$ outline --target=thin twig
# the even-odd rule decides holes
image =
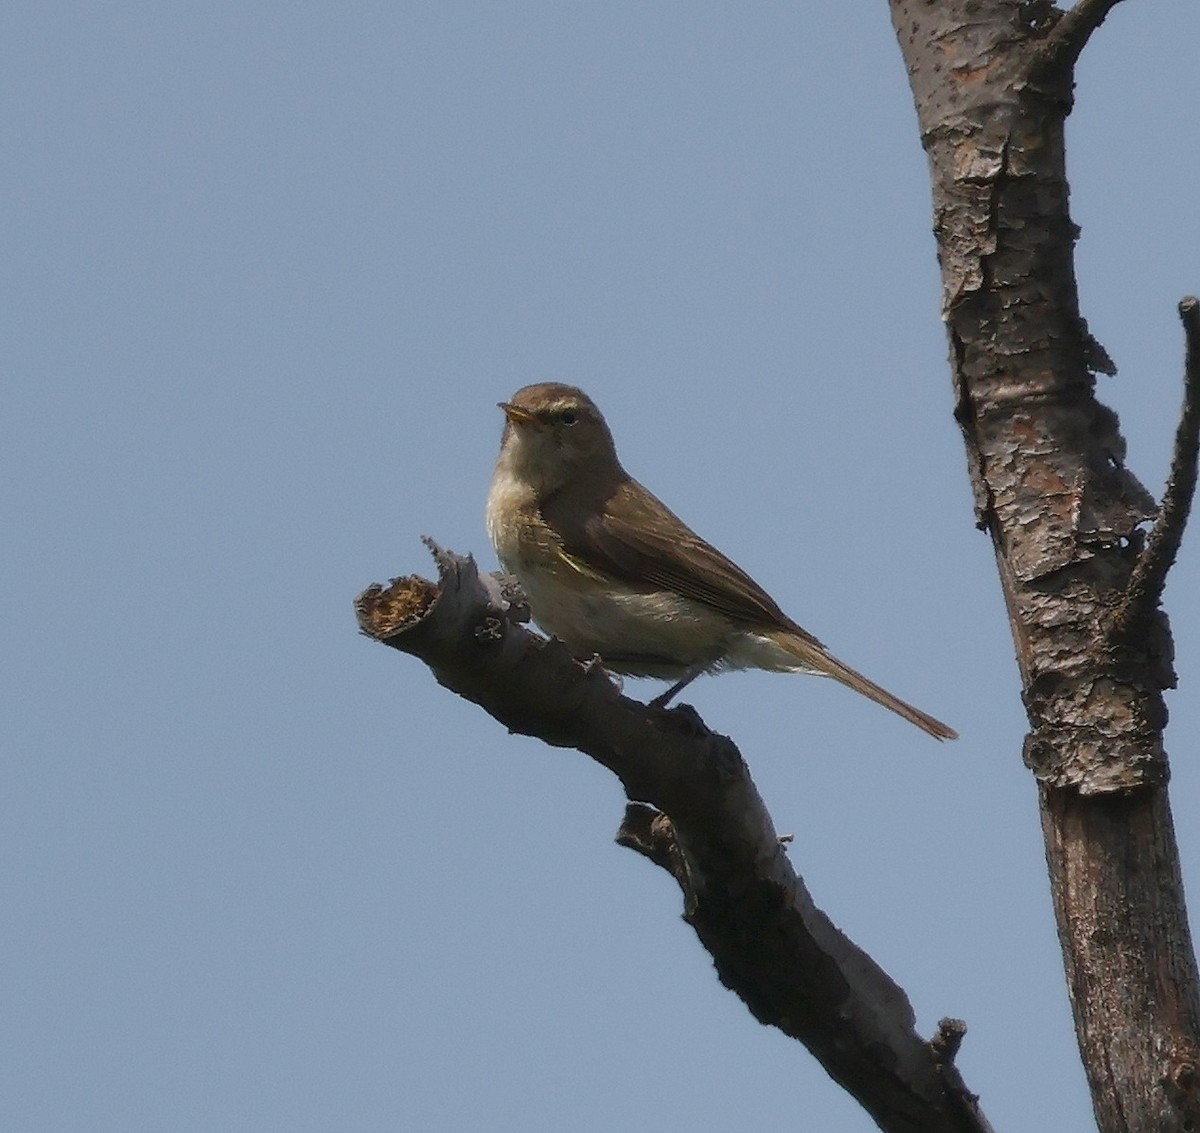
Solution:
[[[1042,49],[1047,61],[1072,66],[1079,57],[1091,36],[1099,27],[1120,0],[1081,0],[1064,13],[1045,40]]]
[[[1179,303],[1179,312],[1184,328],[1186,345],[1183,407],[1176,433],[1170,472],[1157,517],[1132,573],[1115,626],[1118,634],[1126,633],[1157,607],[1165,585],[1167,575],[1177,555],[1194,497],[1200,453],[1200,300],[1189,295]]]

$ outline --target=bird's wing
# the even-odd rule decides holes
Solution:
[[[690,529],[660,501],[634,481],[624,480],[596,507],[573,509],[575,516],[556,506],[554,496],[542,503],[543,516],[563,540],[563,552],[585,571],[600,571],[639,587],[667,589],[702,603],[735,620],[768,628],[784,628],[819,646],[818,640],[794,623],[762,587],[732,561]],[[586,511],[591,517],[580,519],[580,511]]]

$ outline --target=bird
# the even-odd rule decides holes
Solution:
[[[591,398],[576,386],[553,382],[525,386],[499,405],[506,418],[498,459],[487,498],[487,530],[504,570],[518,579],[537,624],[562,641],[581,660],[598,657],[605,669],[624,676],[651,677],[675,682],[649,704],[662,709],[699,674],[751,668],[828,676],[885,707],[941,741],[958,737],[952,728],[882,688],[831,654],[817,638],[787,616],[773,598],[741,568],[691,529],[622,467],[608,423]]]

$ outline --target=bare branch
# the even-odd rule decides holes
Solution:
[[[1179,302],[1179,313],[1184,327],[1186,344],[1183,406],[1176,434],[1169,476],[1157,517],[1135,566],[1114,626],[1115,634],[1125,637],[1158,607],[1169,571],[1178,553],[1195,494],[1200,446],[1200,300],[1190,296]]]
[[[473,562],[430,545],[439,566],[438,585],[411,576],[365,590],[356,603],[359,625],[370,637],[424,660],[440,683],[481,706],[511,730],[536,736],[553,745],[575,747],[617,774],[632,801],[617,839],[671,872],[685,894],[685,917],[713,958],[721,981],[740,996],[758,1020],[804,1042],[832,1077],[857,1099],[883,1130],[901,1133],[987,1133],[989,1127],[953,1069],[916,1032],[912,1007],[902,989],[818,909],[790,862],[739,752],[731,739],[710,732],[691,708],[656,709],[625,698],[600,666],[580,664],[560,642],[537,637],[519,624],[495,579],[479,574]]]
[[[1046,59],[1060,65],[1073,66],[1092,35],[1097,30],[1120,0],[1081,0],[1063,14],[1043,43],[1042,50]]]

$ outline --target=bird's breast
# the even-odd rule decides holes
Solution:
[[[561,555],[561,542],[541,517],[533,492],[516,477],[498,467],[489,492],[486,515],[489,537],[505,570],[519,577],[529,564]]]

